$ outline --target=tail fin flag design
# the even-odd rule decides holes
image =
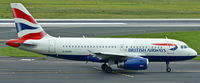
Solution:
[[[17,33],[17,34],[19,38],[20,39],[24,40],[31,39],[42,39],[46,34],[46,33],[42,28],[33,17],[21,3],[11,3],[11,7],[12,9],[13,15],[15,22]]]
[[[11,7],[12,9],[13,15],[15,22],[17,34],[19,38],[20,39],[11,40],[7,41],[6,44],[13,47],[18,47],[27,40],[37,40],[41,39],[45,37],[50,37],[42,28],[33,17],[21,3],[11,3]]]

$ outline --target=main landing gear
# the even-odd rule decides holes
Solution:
[[[171,68],[169,66],[169,62],[167,60],[166,65],[166,72],[171,72]]]
[[[112,68],[105,63],[101,65],[102,70],[106,72],[107,73],[112,73]]]

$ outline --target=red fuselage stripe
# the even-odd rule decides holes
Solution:
[[[157,44],[153,44],[153,45],[166,46],[176,46],[176,44],[166,43],[155,43]]]

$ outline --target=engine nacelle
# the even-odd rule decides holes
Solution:
[[[148,65],[149,62],[147,58],[131,58],[129,59],[128,59],[123,62],[118,63],[118,67],[121,68],[127,69],[130,70],[143,70],[147,69]]]

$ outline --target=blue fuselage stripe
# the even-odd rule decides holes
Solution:
[[[83,61],[101,62],[104,62],[108,60],[101,60],[98,58],[94,57],[90,55],[59,55],[49,54],[45,54],[43,55],[59,58],[72,60]],[[188,60],[193,58],[197,56],[143,56],[142,57],[150,59],[148,60],[150,61],[155,62],[159,62],[174,61],[179,61]]]

